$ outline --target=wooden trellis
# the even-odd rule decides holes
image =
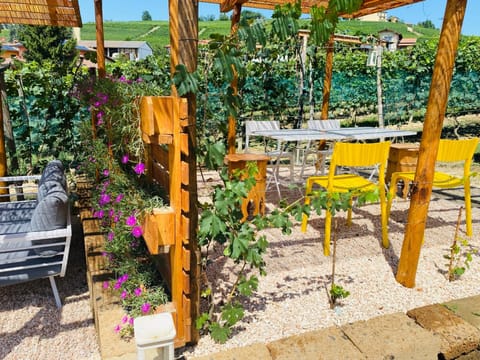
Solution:
[[[192,307],[197,307],[198,296],[192,292],[190,285],[198,282],[198,272],[195,257],[199,256],[194,243],[189,234],[191,213],[190,208],[190,194],[187,190],[189,183],[189,164],[185,160],[189,153],[187,128],[188,120],[188,105],[186,99],[171,96],[167,97],[152,97],[142,97],[141,106],[141,124],[142,134],[146,147],[145,155],[148,178],[168,190],[169,206],[163,209],[158,209],[146,217],[144,225],[144,237],[151,255],[155,255],[157,266],[166,281],[171,293],[173,309],[173,316],[177,331],[176,346],[182,346],[191,341],[195,336],[195,328],[192,324]]]

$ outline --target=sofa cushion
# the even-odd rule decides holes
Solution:
[[[49,192],[51,187],[55,186],[56,183],[60,184],[65,191],[67,187],[66,179],[62,162],[58,160],[51,160],[46,166],[39,181],[38,188],[38,198],[37,196],[39,202],[44,199]]]
[[[65,190],[60,183],[52,182],[46,188],[47,190],[44,198],[39,201],[34,211],[33,212],[31,222],[30,221],[32,231],[41,231],[52,230],[65,227],[67,222],[67,217],[68,197]]]

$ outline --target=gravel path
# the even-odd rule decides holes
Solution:
[[[415,289],[407,289],[397,283],[394,276],[400,253],[409,202],[399,199],[393,204],[390,225],[391,248],[385,250],[380,247],[379,205],[368,205],[354,211],[353,224],[350,228],[342,226],[338,235],[336,281],[351,293],[336,310],[330,310],[325,287],[329,285],[331,273],[331,258],[322,255],[323,218],[316,215],[312,216],[306,233],[301,233],[299,224],[295,224],[292,234],[287,236],[274,229],[266,232],[270,246],[267,257],[267,276],[260,278],[259,291],[246,301],[247,310],[245,318],[236,328],[233,337],[225,345],[218,345],[207,336],[202,336],[198,346],[184,348],[180,352],[187,358],[258,342],[265,342],[308,331],[410,309],[420,306],[480,294],[480,256],[475,256],[471,266],[460,280],[449,282],[445,278],[446,261],[443,257],[447,252],[454,235],[458,209],[461,203],[434,195],[430,208],[425,240],[420,259]],[[60,310],[56,308],[48,280],[42,280],[19,285],[0,288],[0,359],[30,359],[100,359],[99,351],[93,322],[85,273],[85,260],[80,228],[77,223],[66,277],[58,279],[57,283],[64,307]],[[474,235],[470,242],[476,249],[480,249],[480,186],[473,190],[474,202]],[[219,257],[213,263],[210,275],[222,280],[228,278],[234,265]],[[211,190],[202,183],[198,188],[202,202]],[[271,209],[277,201],[275,192],[269,192],[267,206]],[[293,190],[288,192],[290,200],[300,197],[300,192]],[[216,182],[208,181],[207,186]]]

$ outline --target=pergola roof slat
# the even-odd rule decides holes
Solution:
[[[350,18],[355,18],[375,13],[384,11],[403,6],[419,2],[424,0],[364,0],[360,10],[352,14],[345,14],[341,17]],[[272,10],[278,5],[283,5],[288,3],[292,3],[296,0],[249,0],[242,5],[246,7]],[[302,0],[301,5],[303,13],[309,13],[312,6],[322,7],[327,7],[329,0]],[[221,4],[228,3],[232,1],[220,0],[200,0],[203,2]]]
[[[0,23],[22,24],[31,25],[47,25],[73,27],[81,27],[82,23],[78,4],[78,0],[3,0],[0,4]]]

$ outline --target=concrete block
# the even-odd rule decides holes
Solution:
[[[403,313],[397,313],[386,315],[364,321],[360,321],[340,327],[344,332],[368,359],[389,359],[402,360],[406,359],[417,360],[423,359],[427,360],[436,359],[440,350],[440,337],[424,329]]]
[[[345,360],[355,360],[366,359],[363,355],[344,334],[340,328],[332,327],[324,330],[313,331],[272,342],[267,345],[273,360],[336,360],[340,359]]]
[[[451,301],[443,304],[451,311],[475,327],[480,330],[480,296],[474,296],[470,297]]]
[[[270,354],[268,348],[263,344],[253,344],[253,345],[237,348],[232,349],[207,355],[198,357],[191,358],[191,360],[253,360],[251,359],[260,360],[271,360]]]
[[[476,349],[480,343],[480,333],[479,329],[470,324],[449,310],[445,306],[438,304],[434,304],[411,310],[406,313],[424,328],[441,337],[441,353],[445,359],[453,359],[463,354],[466,354]]]

